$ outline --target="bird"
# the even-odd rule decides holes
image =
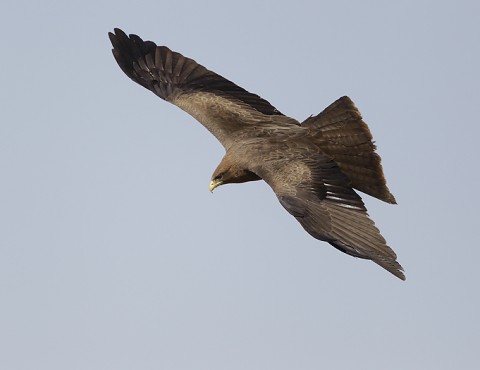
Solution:
[[[113,55],[121,70],[131,79],[164,100],[177,106],[195,118],[224,146],[225,154],[211,177],[209,188],[211,192],[220,185],[262,180],[270,186],[280,203],[301,225],[308,234],[317,239],[328,243],[342,252],[361,259],[371,260],[400,279],[405,280],[404,270],[397,260],[396,254],[388,245],[369,215],[362,199],[355,190],[362,192],[390,204],[396,204],[396,200],[388,188],[379,156],[369,128],[351,99],[346,96],[341,97],[315,116],[310,116],[302,122],[283,114],[266,100],[246,90],[227,79],[165,46],[157,46],[153,41],[144,41],[135,34],[127,34],[116,27],[113,32],[109,32]]]

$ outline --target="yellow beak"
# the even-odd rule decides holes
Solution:
[[[210,183],[209,188],[210,192],[212,192],[213,194],[213,190],[218,186],[222,184],[222,181],[220,180],[212,180]]]

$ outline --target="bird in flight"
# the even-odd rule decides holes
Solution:
[[[397,203],[386,185],[380,157],[376,152],[370,130],[350,98],[344,96],[333,103],[316,116],[312,116],[301,122],[284,115],[267,101],[202,66],[193,60],[151,41],[144,41],[135,34],[127,35],[119,28],[108,34],[113,46],[113,54],[119,66],[128,77],[166,101],[172,103],[191,115],[213,134],[224,147],[226,153],[211,177],[210,191],[223,184],[263,180],[272,188],[281,204],[302,226],[314,238],[327,242],[339,250],[354,257],[371,260],[404,281],[403,267],[398,263],[396,254],[388,245],[371,219],[361,198],[354,189],[363,192],[388,203]]]

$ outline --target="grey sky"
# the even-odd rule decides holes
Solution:
[[[234,369],[477,369],[480,338],[478,271],[480,252],[476,232],[480,226],[478,214],[478,103],[480,96],[479,1],[326,2],[217,2],[45,1],[18,1],[0,5],[1,62],[0,81],[0,369],[163,369],[167,370]],[[279,110],[300,120],[319,112],[340,96],[349,95],[360,109],[376,140],[390,188],[400,204],[392,206],[363,195],[370,214],[406,269],[407,281],[402,282],[371,262],[354,259],[308,236],[294,219],[283,210],[266,183],[220,186],[212,196],[207,189],[211,174],[223,156],[223,147],[194,119],[130,81],[115,64],[106,32],[116,26],[176,50],[270,101]]]

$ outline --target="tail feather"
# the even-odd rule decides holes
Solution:
[[[363,120],[361,115],[350,98],[344,96],[333,103],[317,116],[310,117],[303,122],[302,126],[310,128],[312,136],[324,152],[332,157],[345,174],[349,177],[352,186],[358,190],[389,203],[395,204],[396,200],[387,187],[379,155],[375,152],[376,148],[372,135],[367,125]]]

